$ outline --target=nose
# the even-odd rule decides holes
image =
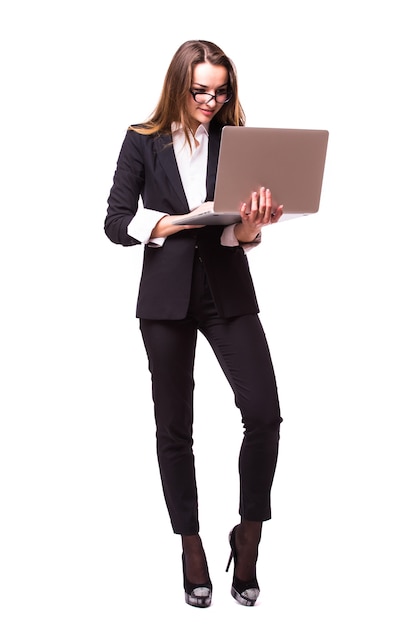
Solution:
[[[210,107],[211,108],[215,107],[216,103],[215,96],[211,96],[205,104],[205,105]]]

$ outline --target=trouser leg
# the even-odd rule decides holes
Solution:
[[[193,372],[195,352],[196,332],[195,324],[191,320],[167,321],[141,320],[140,325],[144,344],[147,352],[152,380],[152,388],[156,425],[157,454],[164,494],[174,533],[186,535],[197,533],[199,528],[198,520],[197,499],[192,433],[193,415],[193,391],[194,387]]]
[[[271,518],[271,507],[270,494],[277,461],[280,424],[282,420],[273,365],[263,329],[257,315],[247,315],[228,320],[212,319],[201,329],[207,337],[234,392],[236,405],[241,411],[244,433],[239,459],[240,487],[240,514],[243,519],[255,521],[263,521]]]

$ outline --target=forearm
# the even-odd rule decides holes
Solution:
[[[151,239],[165,238],[169,236],[177,233],[183,230],[193,229],[205,227],[202,225],[184,225],[174,224],[172,220],[179,216],[164,215],[155,225],[151,233]]]

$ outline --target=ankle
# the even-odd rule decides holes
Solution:
[[[202,550],[202,542],[198,533],[193,535],[181,535],[182,546],[184,551],[193,552]]]
[[[261,536],[262,526],[262,522],[251,522],[243,519],[236,529],[236,541],[237,561],[235,564],[235,576],[242,581],[247,581],[251,579],[256,579],[256,566],[258,555],[258,549]]]
[[[236,536],[237,542],[243,546],[256,546],[260,543],[262,532],[262,522],[256,522],[242,519],[236,530]]]
[[[189,582],[194,583],[200,583],[209,580],[208,568],[205,554],[201,539],[198,534],[194,535],[182,536],[182,543],[186,576]]]

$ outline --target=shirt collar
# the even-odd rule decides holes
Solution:
[[[203,123],[205,124],[200,124],[196,131],[195,136],[198,140],[198,138],[203,136],[204,134],[208,136],[209,132],[208,134],[209,123]],[[173,134],[176,133],[181,133],[185,134],[183,126],[179,123],[174,121],[171,125],[171,130]]]

